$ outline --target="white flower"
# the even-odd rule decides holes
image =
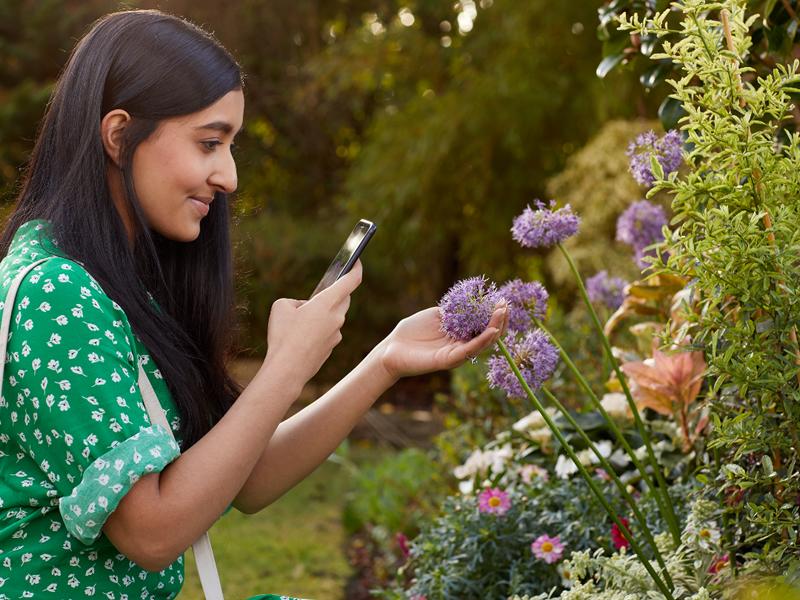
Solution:
[[[623,420],[632,418],[626,396],[621,393],[606,393],[601,400],[601,404],[611,418]]]
[[[577,467],[572,460],[572,459],[565,455],[559,455],[555,468],[555,472],[558,477],[564,479],[568,479],[572,475],[578,471]]]
[[[525,431],[529,429],[536,429],[542,427],[544,424],[544,420],[540,412],[536,410],[515,422],[512,426],[513,429],[517,431]]]
[[[520,475],[523,481],[527,484],[531,483],[534,477],[542,478],[546,482],[549,478],[549,474],[545,469],[537,465],[527,464],[520,467]]]
[[[564,562],[563,562],[556,566],[556,569],[561,578],[562,587],[567,588],[571,588],[574,584],[574,580],[570,571]]]
[[[513,451],[510,445],[507,444],[498,449],[487,452],[489,461],[490,461],[492,473],[497,474],[501,473],[505,470],[506,464],[513,455]]]
[[[458,483],[459,490],[463,495],[467,495],[473,492],[473,481],[470,479],[462,481]]]
[[[454,469],[454,474],[456,478],[463,479],[474,476],[476,474],[485,471],[489,466],[489,461],[482,450],[476,449],[468,458],[464,464]]]
[[[541,446],[547,446],[552,438],[552,434],[551,430],[547,427],[543,427],[528,432],[527,435],[529,439],[537,443]]]
[[[595,446],[602,456],[607,459],[611,456],[612,450],[612,443],[607,440],[602,440],[595,443]],[[595,455],[592,454],[594,458],[592,462],[594,463],[599,462]]]

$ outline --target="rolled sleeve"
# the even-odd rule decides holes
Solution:
[[[97,459],[84,471],[82,479],[69,496],[59,498],[59,509],[63,520],[70,533],[83,543],[89,545],[98,538],[107,519],[130,489],[143,475],[160,472],[181,453],[171,434],[158,425],[153,425],[128,438]]]

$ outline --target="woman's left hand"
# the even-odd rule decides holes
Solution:
[[[381,351],[379,355],[383,367],[393,379],[453,368],[459,365],[469,358],[473,358],[492,345],[505,333],[508,319],[508,307],[503,303],[497,305],[486,329],[476,337],[466,342],[454,340],[441,331],[440,311],[438,307],[433,307],[423,310],[400,321],[394,330],[381,344]]]

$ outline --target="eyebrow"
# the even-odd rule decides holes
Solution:
[[[203,129],[207,129],[216,131],[220,131],[226,134],[230,134],[234,128],[229,123],[222,121],[216,121],[200,126],[196,127],[197,130]],[[236,132],[236,136],[243,130],[244,126],[243,126]]]

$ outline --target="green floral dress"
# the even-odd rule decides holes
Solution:
[[[60,257],[44,221],[30,221],[19,228],[6,257],[0,263],[0,310],[13,310],[0,403],[0,600],[52,598],[60,600],[95,597],[111,600],[142,600],[176,598],[184,579],[183,557],[159,573],[145,571],[118,551],[101,531],[106,520],[140,476],[162,470],[179,455],[179,447],[166,430],[150,422],[138,389],[138,364],[142,364],[176,435],[181,420],[160,372],[135,333],[121,307],[107,296],[93,277],[77,262]],[[22,282],[12,308],[2,304],[14,276],[27,265],[48,256],[57,256],[34,268]]]

